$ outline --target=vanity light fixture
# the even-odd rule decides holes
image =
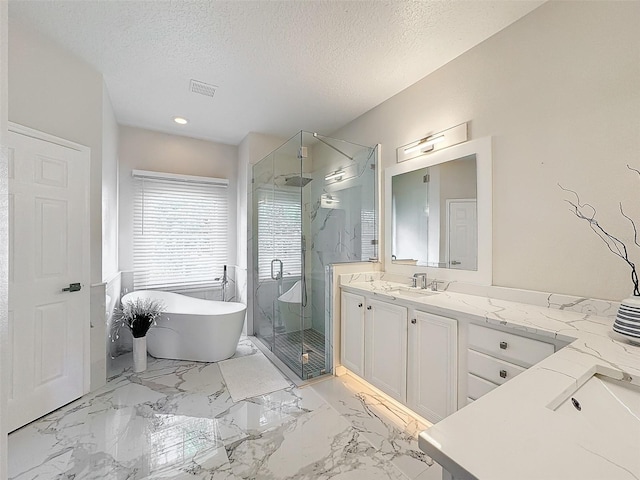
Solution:
[[[182,117],[174,117],[173,120],[176,123],[182,125],[186,125],[188,122],[188,120]]]
[[[397,155],[397,163],[399,163],[426,154],[467,141],[467,122],[445,130],[428,135],[420,139],[401,146],[396,149]]]
[[[341,178],[345,173],[345,171],[343,170],[336,170],[336,171],[332,173],[325,176],[325,181],[331,180],[334,179],[341,179]]]
[[[438,135],[433,135],[429,137],[426,137],[420,140],[418,144],[404,149],[405,154],[411,153],[419,150],[422,151],[428,147],[432,147],[437,143],[444,142],[445,138],[444,134],[440,134]]]

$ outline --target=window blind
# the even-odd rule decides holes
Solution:
[[[375,216],[375,212],[372,210],[361,209],[361,256],[360,261],[369,261],[370,259],[377,258],[376,231]]]
[[[301,276],[302,239],[301,194],[299,189],[286,190],[260,189],[257,193],[258,237],[258,280],[266,280],[271,278],[271,260],[276,259],[283,261],[283,277]],[[280,267],[274,265],[274,269]]]
[[[186,181],[186,177],[160,178],[135,178],[134,221],[134,289],[177,290],[213,286],[215,273],[228,261],[228,194],[227,183],[223,180],[216,183],[204,183],[200,181]]]

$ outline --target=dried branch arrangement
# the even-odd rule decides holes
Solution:
[[[570,211],[580,219],[588,222],[590,227],[605,244],[610,251],[627,263],[631,270],[631,279],[634,285],[633,296],[640,296],[639,282],[635,264],[631,261],[627,247],[621,240],[608,232],[602,227],[596,219],[596,209],[590,203],[581,203],[580,198],[577,192],[563,187],[562,185],[558,184],[563,191],[573,194],[576,200],[564,200],[571,206]],[[638,230],[633,219],[626,214],[623,209],[622,202],[618,202],[621,215],[629,221],[634,231],[634,244],[639,247],[638,238]],[[640,170],[635,169],[627,165],[628,169],[633,171],[640,176]]]

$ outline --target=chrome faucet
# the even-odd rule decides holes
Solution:
[[[412,287],[417,287],[417,282],[418,278],[422,278],[420,288],[422,289],[426,289],[427,287],[427,274],[425,273],[415,273],[413,276],[412,283]]]
[[[226,301],[226,286],[228,285],[227,270],[227,265],[224,265],[223,270],[223,276],[221,277],[215,278],[214,281],[221,281],[222,293],[222,302]]]

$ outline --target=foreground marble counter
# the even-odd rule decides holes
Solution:
[[[629,427],[613,433],[554,411],[560,399],[564,399],[595,374],[600,374],[635,385],[640,385],[640,348],[625,341],[611,331],[612,317],[601,316],[603,311],[612,309],[580,301],[568,302],[566,307],[555,308],[447,291],[419,298],[391,292],[407,285],[370,276],[352,275],[341,278],[341,287],[348,291],[370,294],[384,300],[397,300],[425,311],[479,324],[499,325],[569,342],[567,346],[508,382],[421,433],[419,439],[419,447],[458,479],[517,480],[577,479],[584,480],[640,479],[640,421],[638,405],[622,405],[625,418],[618,418]]]

